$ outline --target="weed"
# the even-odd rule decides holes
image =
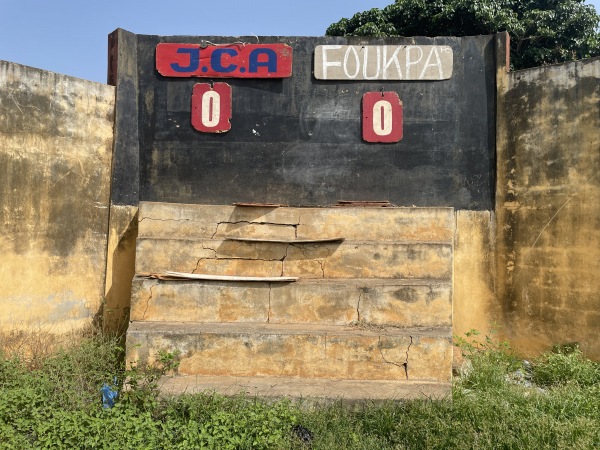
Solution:
[[[512,350],[507,342],[494,340],[493,331],[482,340],[478,338],[479,333],[476,329],[465,333],[465,338],[459,337],[455,337],[455,345],[458,346],[467,363],[460,379],[461,386],[465,388],[476,389],[496,389],[501,387],[505,384],[506,374],[519,368],[520,364],[519,360]]]
[[[41,325],[35,326],[20,326],[10,330],[4,330],[0,331],[0,352],[7,357],[11,357],[18,358],[27,368],[32,370],[39,368],[43,361],[53,354],[68,336],[60,336],[46,329]]]
[[[546,353],[539,358],[533,366],[533,381],[539,385],[544,386],[557,386],[571,383],[575,383],[581,386],[591,386],[600,383],[600,364],[592,362],[585,358],[577,345],[570,345],[568,346],[556,346],[552,352]]]
[[[151,411],[155,409],[158,403],[159,391],[159,381],[164,375],[176,371],[179,365],[179,352],[169,352],[160,350],[157,361],[152,364],[141,367],[134,365],[125,371],[125,377],[123,385],[124,390],[122,398],[127,403],[145,411]]]

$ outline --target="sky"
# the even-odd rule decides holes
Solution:
[[[0,0],[0,59],[102,83],[106,83],[107,47],[107,35],[116,29],[122,28],[135,33],[155,35],[240,36],[322,36],[329,25],[344,17],[351,17],[354,13],[372,8],[383,8],[394,0],[201,0],[190,1],[169,0]],[[600,12],[600,0],[588,0],[587,4],[593,4]]]

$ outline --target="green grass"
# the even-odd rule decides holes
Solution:
[[[486,339],[483,345],[460,338],[459,343],[468,363],[454,381],[452,399],[408,401],[403,403],[367,404],[350,409],[340,403],[316,406],[292,404],[286,401],[267,403],[253,398],[241,397],[230,398],[209,394],[161,398],[157,394],[157,378],[176,363],[172,355],[165,354],[157,366],[125,372],[122,361],[122,350],[119,340],[95,336],[83,339],[78,345],[37,358],[34,366],[24,360],[0,355],[0,449],[290,449],[600,449],[600,365],[586,360],[576,346],[560,347],[536,359],[525,363],[514,356],[508,346]],[[120,387],[126,377],[132,384],[131,390],[122,393],[114,408],[102,409],[99,390],[103,383],[112,383],[115,378]],[[311,431],[311,443],[302,442],[292,430],[300,426]]]

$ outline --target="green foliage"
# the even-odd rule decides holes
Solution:
[[[482,337],[474,330],[456,341],[466,359],[465,368],[454,382],[452,397],[440,400],[428,399],[382,404],[363,404],[351,408],[339,402],[321,405],[295,405],[285,401],[267,402],[241,396],[229,398],[213,394],[184,395],[170,398],[158,396],[158,379],[178,366],[178,354],[162,352],[154,365],[125,370],[122,363],[122,350],[116,341],[96,337],[40,361],[39,368],[33,370],[18,359],[0,357],[0,448],[5,449],[355,449],[559,449],[590,449],[600,447],[600,378],[597,364],[585,359],[577,347],[561,347],[527,364],[518,360],[508,345],[489,336]],[[102,409],[99,391],[102,383],[111,381],[115,375],[128,386],[112,409]],[[311,443],[303,442],[290,431],[298,423],[308,428],[314,437]],[[525,382],[517,373],[531,374]]]
[[[533,367],[533,381],[540,386],[559,386],[574,383],[584,387],[596,385],[600,385],[600,364],[591,362],[583,356],[578,346],[556,346],[553,352],[546,353],[542,357],[538,359]]]
[[[145,411],[150,411],[156,408],[159,394],[159,381],[162,376],[176,371],[179,365],[179,352],[168,352],[159,350],[158,360],[152,364],[142,367],[134,366],[129,368],[125,373],[124,391],[122,397],[123,400],[130,405]]]
[[[514,69],[519,69],[591,57],[600,55],[600,33],[598,29],[600,18],[593,5],[587,5],[584,0],[398,0],[383,9],[376,8],[355,14],[351,19],[344,18],[328,27],[325,35],[336,36],[463,36],[489,34],[507,30],[511,38],[511,63]]]
[[[18,359],[0,357],[0,448],[15,449],[195,449],[274,449],[286,447],[290,428],[295,422],[294,409],[286,401],[269,404],[246,398],[227,399],[216,395],[192,395],[166,399],[159,398],[159,378],[177,369],[179,362],[178,353],[160,352],[157,362],[147,367],[133,367],[124,371],[123,352],[118,340],[95,337],[82,340],[79,345],[59,351],[41,362],[39,369],[30,370]],[[116,377],[119,385],[125,385],[115,408],[103,409],[101,405],[100,387],[106,382],[111,382]]]
[[[164,448],[182,449],[197,448],[233,450],[238,449],[274,449],[284,447],[289,437],[289,431],[296,419],[294,408],[286,401],[267,403],[243,397],[227,398],[217,395],[198,394],[173,398],[166,402],[162,411],[163,434],[168,437],[163,444]]]
[[[505,382],[506,374],[517,369],[520,363],[507,342],[503,341],[499,342],[493,338],[493,332],[485,336],[483,340],[476,337],[480,334],[476,329],[465,333],[465,338],[459,337],[455,337],[455,343],[460,349],[462,354],[467,360],[470,367],[462,375],[461,384],[464,388],[484,390],[493,389],[504,386]]]
[[[55,407],[71,409],[95,409],[99,397],[98,386],[105,382],[111,382],[116,374],[122,373],[123,365],[122,361],[123,351],[120,339],[97,336],[98,337],[84,339],[76,345],[66,349],[60,349],[44,361],[40,370],[34,372],[41,389],[43,385],[48,397],[49,404]]]

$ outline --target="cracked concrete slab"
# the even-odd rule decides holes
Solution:
[[[267,322],[269,313],[269,283],[256,282],[250,284],[238,282],[216,282],[206,283],[175,281],[171,282],[164,282],[152,279],[135,279],[133,283],[133,290],[130,317],[132,321],[165,321],[202,322]]]
[[[282,239],[292,237],[310,239],[318,236],[327,237],[339,236],[351,240],[367,240],[417,242],[452,242],[454,230],[454,217],[452,208],[305,208],[239,207],[223,205],[196,205],[142,202],[140,206],[140,237],[176,236],[191,238],[209,237],[221,238],[230,234],[235,236],[278,237]]]
[[[344,241],[315,244],[289,244],[283,243],[178,239],[145,239],[138,239],[136,266],[137,273],[171,271],[202,273],[212,267],[224,270],[223,275],[237,275],[236,271],[242,270],[244,275],[263,276],[263,272],[252,274],[262,266],[273,269],[266,276],[273,276],[281,266],[278,262],[284,262],[282,276],[293,276],[305,278],[429,278],[450,280],[452,271],[452,244],[420,243],[416,244]],[[237,261],[230,270],[218,260]]]
[[[449,382],[451,373],[448,369],[452,359],[452,345],[449,329],[383,329],[371,330],[318,325],[291,325],[226,323],[212,324],[182,324],[164,323],[135,323],[131,325],[128,334],[128,361],[154,362],[160,350],[181,352],[178,373],[182,375],[233,376],[287,376],[309,378],[384,380],[406,380],[406,372],[402,364],[406,362],[408,348],[411,352],[407,370],[411,381],[432,381]]]

